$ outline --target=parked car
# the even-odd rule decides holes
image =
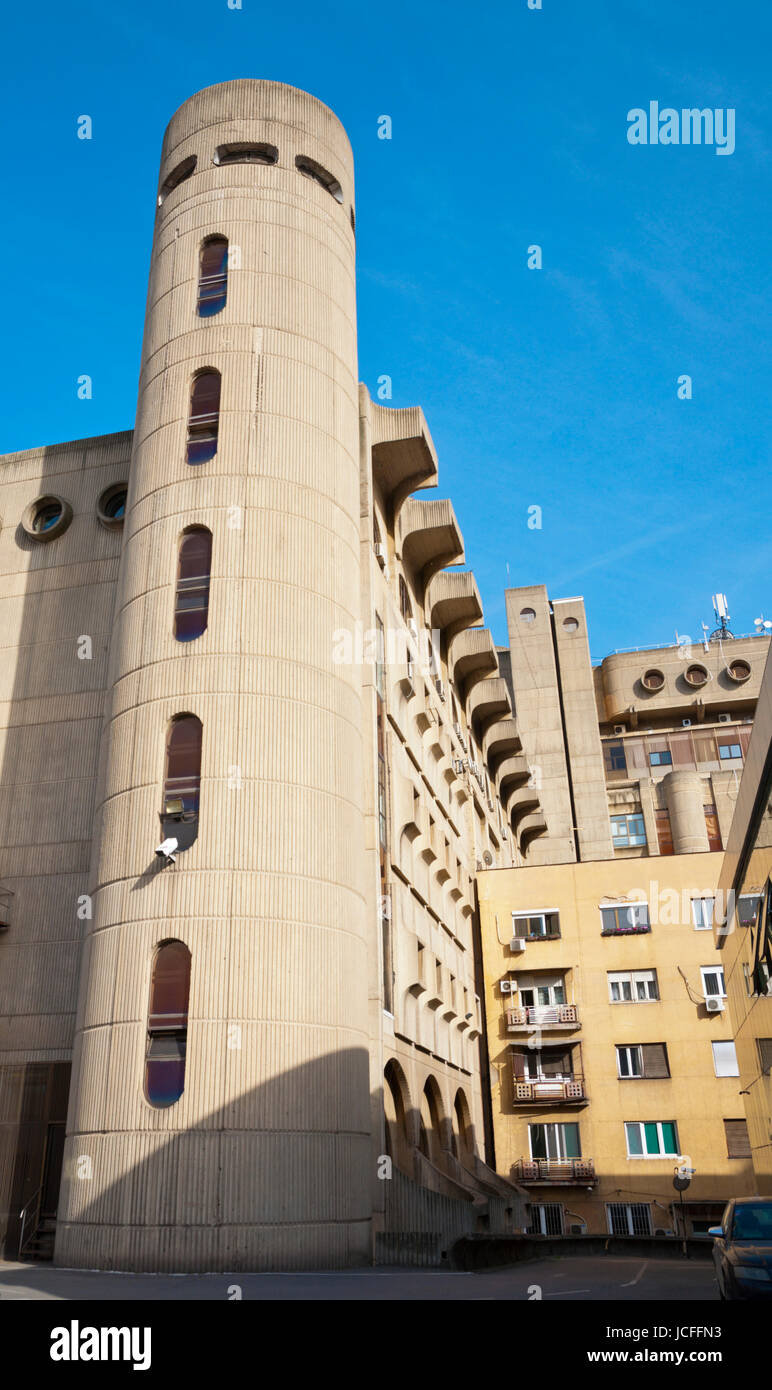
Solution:
[[[714,1239],[713,1256],[721,1300],[735,1300],[759,1298],[772,1298],[772,1198],[743,1198],[730,1201],[723,1214],[721,1226],[711,1228],[708,1233]]]

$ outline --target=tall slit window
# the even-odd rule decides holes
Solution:
[[[184,532],[180,539],[174,617],[174,636],[179,641],[191,641],[202,635],[208,624],[208,615],[212,543],[212,533],[204,527],[191,527]]]
[[[199,317],[212,317],[224,308],[227,297],[228,267],[228,239],[219,236],[207,239],[202,245],[200,253],[197,309]]]
[[[216,455],[217,449],[220,406],[221,379],[220,373],[214,370],[206,370],[197,374],[194,379],[191,393],[187,448],[187,463],[196,465],[209,461]]]
[[[184,1089],[191,960],[190,952],[182,941],[167,941],[159,946],[153,963],[148,1018],[148,1031],[145,1070],[145,1093],[150,1104],[159,1108],[169,1106],[179,1099]]]
[[[161,818],[164,835],[178,839],[178,850],[187,849],[196,839],[199,813],[202,734],[202,722],[193,714],[182,714],[172,720],[167,736],[165,770]]]

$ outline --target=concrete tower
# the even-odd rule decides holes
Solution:
[[[360,692],[352,668],[335,664],[333,634],[359,618],[359,488],[352,154],[342,125],[319,100],[283,84],[240,79],[204,90],[181,105],[164,139],[122,560],[115,612],[92,863],[93,912],[83,951],[76,1046],[56,1259],[65,1265],[164,1270],[333,1266],[367,1261],[371,1250],[367,997],[362,870],[364,852]],[[151,1105],[144,1083],[151,979],[160,942],[182,941],[191,953],[184,1091],[172,1104]],[[202,722],[198,820],[161,820],[166,746],[171,723],[183,713]],[[212,532],[207,630],[188,642],[174,636],[180,537],[192,525]],[[212,236],[228,240],[225,304],[221,274],[202,287],[202,249]],[[194,382],[206,370],[220,374],[220,408],[210,395],[190,411]],[[153,852],[164,835],[180,839],[176,863],[165,867]]]

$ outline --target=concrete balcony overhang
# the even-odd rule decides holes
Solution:
[[[425,612],[430,628],[443,631],[449,644],[455,635],[481,621],[483,615],[481,598],[473,573],[469,571],[452,572],[444,570],[434,576],[426,590]]]
[[[476,683],[469,693],[467,701],[467,716],[470,722],[478,728],[482,736],[495,721],[511,718],[511,706],[509,693],[505,680],[499,676],[493,676]]]
[[[519,826],[518,839],[521,852],[525,852],[526,848],[533,840],[547,831],[547,823],[540,808],[524,817]]]
[[[399,552],[403,562],[419,580],[424,593],[432,577],[450,564],[463,562],[463,539],[451,502],[446,499],[422,499],[409,497],[403,506],[398,522]]]
[[[473,685],[498,670],[498,660],[492,636],[489,630],[479,627],[466,629],[454,637],[449,653],[449,666],[451,680],[466,700]]]
[[[538,811],[540,805],[538,792],[527,784],[515,786],[509,793],[506,803],[508,820],[513,833],[519,833],[519,826],[524,817]]]
[[[531,771],[527,760],[524,754],[520,753],[505,758],[501,763],[498,770],[497,779],[498,791],[503,804],[507,805],[509,795],[513,790],[521,788],[527,782],[531,775]]]
[[[436,484],[438,473],[437,454],[421,407],[395,409],[370,401],[372,470],[374,480],[395,518],[403,502],[415,489]]]
[[[502,759],[522,751],[522,746],[515,717],[508,719],[503,719],[490,726],[483,740],[482,751],[490,771],[493,773]]]

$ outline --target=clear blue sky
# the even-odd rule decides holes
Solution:
[[[244,0],[240,12],[221,0],[43,3],[6,10],[2,162],[5,392],[0,452],[132,427],[161,137],[175,107],[200,87],[238,77],[270,78],[308,89],[334,108],[350,134],[357,166],[360,375],[374,395],[380,374],[393,377],[393,405],[422,404],[439,450],[441,493],[452,496],[495,637],[505,639],[503,590],[507,584],[546,583],[552,597],[585,595],[595,659],[616,647],[671,641],[676,630],[698,636],[716,588],[728,592],[735,631],[748,632],[760,612],[770,617],[770,242],[769,62],[772,49],[772,9],[766,0],[544,0],[541,12],[521,0],[363,3],[305,0],[275,6]],[[736,151],[722,158],[710,147],[628,145],[627,112],[654,99],[662,106],[736,109]],[[94,400],[77,401],[75,382],[82,372],[94,377]],[[544,270],[527,270],[526,247],[543,246]],[[93,141],[76,139],[76,117],[93,117]],[[677,377],[693,377],[693,400],[677,400]],[[543,508],[542,530],[526,527],[528,505]],[[377,139],[377,117],[393,120],[392,141]]]

